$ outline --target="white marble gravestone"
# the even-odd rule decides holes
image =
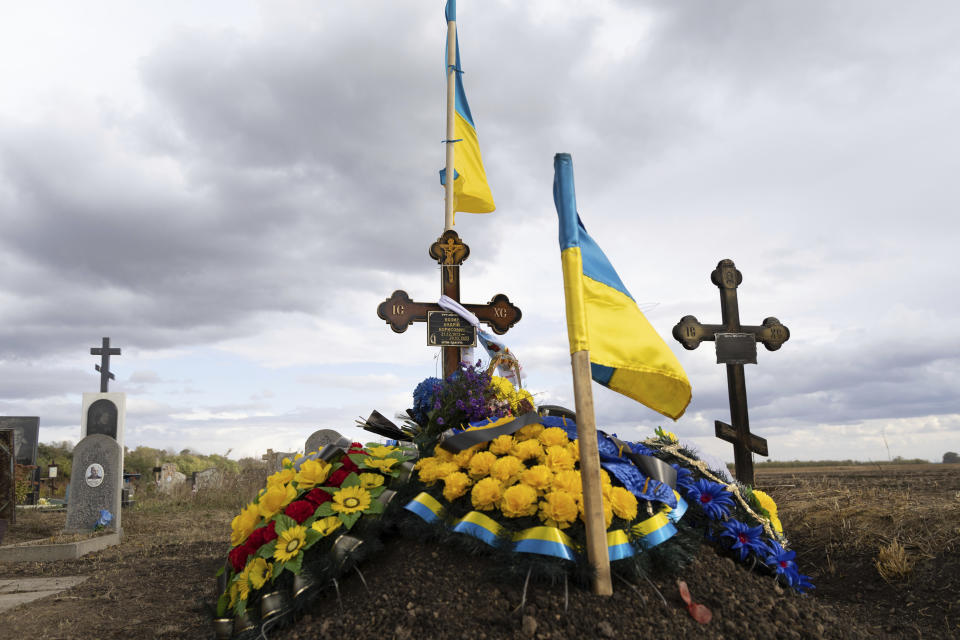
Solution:
[[[70,499],[68,505],[65,532],[88,532],[93,530],[100,514],[101,510],[108,510],[113,517],[106,530],[121,532],[121,507],[123,476],[122,460],[123,452],[118,441],[104,434],[93,434],[85,437],[74,447],[70,489]]]
[[[94,434],[102,434],[114,438],[123,448],[124,442],[125,404],[125,392],[83,392],[82,397],[81,428],[81,438]]]

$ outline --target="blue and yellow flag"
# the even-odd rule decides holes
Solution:
[[[561,152],[555,156],[554,198],[559,218],[559,235],[563,272],[568,332],[571,354],[588,349],[593,380],[629,397],[670,418],[677,419],[683,414],[691,398],[690,383],[678,360],[644,316],[605,255],[586,231],[577,213],[571,156]]]
[[[462,73],[458,37],[456,41],[455,95],[454,136],[456,143],[454,161],[454,212],[487,213],[494,211],[495,206],[482,161],[475,124],[466,97],[461,77]],[[445,15],[447,22],[456,22],[456,0],[447,0]],[[441,172],[441,184],[445,183],[445,168]]]

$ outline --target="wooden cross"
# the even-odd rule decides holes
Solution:
[[[121,355],[121,348],[110,348],[110,337],[102,337],[102,346],[98,348],[90,348],[91,355],[101,355],[101,364],[95,366],[95,370],[99,372],[101,376],[100,387],[100,392],[104,393],[108,391],[108,380],[115,380],[115,376],[109,369],[110,355]]]
[[[711,274],[711,281],[720,289],[721,301],[722,325],[702,324],[693,316],[684,316],[672,331],[674,338],[689,350],[696,349],[703,340],[716,342],[717,364],[726,364],[729,400],[732,425],[715,420],[715,436],[734,445],[736,477],[740,482],[752,486],[754,482],[752,453],[768,456],[767,440],[750,433],[743,364],[756,364],[756,342],[760,341],[770,352],[779,349],[790,337],[789,329],[773,317],[766,318],[760,326],[740,325],[736,287],[742,282],[742,275],[732,260],[723,259]]]
[[[453,229],[448,229],[429,247],[429,255],[441,265],[441,293],[460,303],[460,287],[459,268],[469,255],[469,248]],[[413,322],[426,322],[428,312],[444,310],[436,303],[413,302],[405,291],[398,290],[378,306],[377,313],[396,333],[403,333]],[[504,334],[521,319],[522,313],[504,294],[497,294],[486,304],[462,304],[466,309],[477,316],[480,321],[488,325],[498,335]],[[445,377],[457,370],[460,361],[459,346],[443,346],[443,369]]]

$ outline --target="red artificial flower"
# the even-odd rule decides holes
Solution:
[[[342,460],[343,465],[342,469],[346,469],[350,472],[355,472],[359,471],[359,467],[347,456],[344,456]]]
[[[243,544],[236,547],[229,552],[228,557],[235,573],[239,573],[245,568],[248,558],[255,553],[247,544]]]
[[[351,472],[350,470],[345,467],[342,467],[336,471],[328,478],[327,483],[329,486],[339,487],[346,478]]]
[[[353,442],[350,448],[350,452],[363,453],[363,446],[361,443],[357,442]]]
[[[269,542],[277,538],[277,535],[275,531],[275,521],[271,521],[267,526],[255,529],[248,539],[247,546],[255,550],[264,544]]]
[[[284,514],[295,520],[297,524],[301,524],[312,515],[316,509],[316,505],[306,499],[291,502],[284,511]]]
[[[309,501],[313,504],[318,507],[324,503],[331,500],[333,496],[319,488],[315,488],[304,496],[305,500]]]

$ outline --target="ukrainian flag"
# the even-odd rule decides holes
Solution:
[[[683,414],[691,398],[690,383],[678,360],[644,316],[605,255],[586,231],[576,211],[572,161],[570,154],[560,153],[555,156],[554,198],[559,218],[559,231],[570,353],[588,350],[593,380],[629,397],[670,418],[677,419]]]
[[[487,213],[494,211],[495,206],[490,188],[487,182],[479,146],[476,128],[463,87],[459,45],[457,36],[456,45],[454,138],[456,142],[454,161],[454,212]],[[448,0],[445,9],[445,17],[448,22],[456,22],[456,0]],[[441,183],[445,184],[445,168],[441,172]]]

